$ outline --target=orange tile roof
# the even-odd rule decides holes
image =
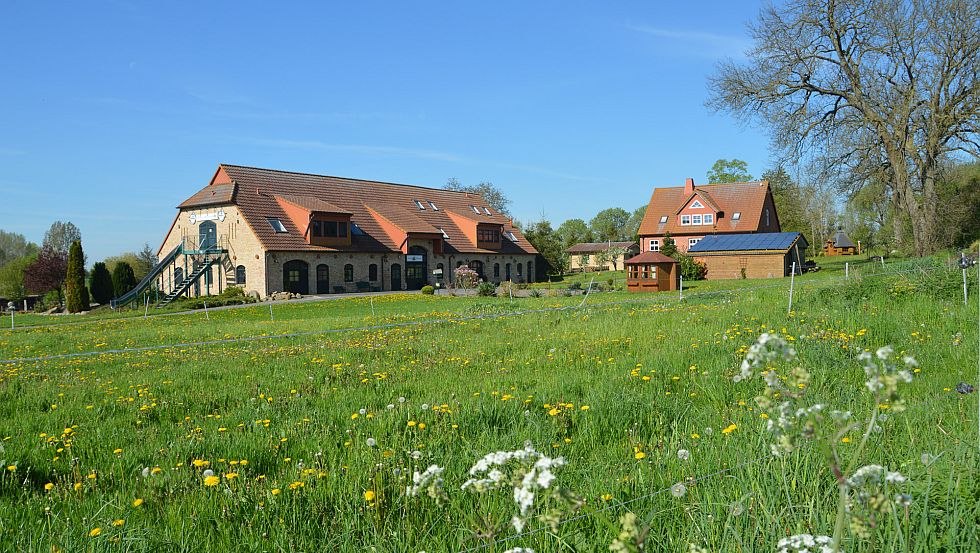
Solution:
[[[458,213],[472,212],[470,205],[481,207],[488,205],[482,197],[469,193],[433,188],[312,174],[221,164],[213,181],[228,179],[230,184],[210,184],[183,203],[199,198],[210,198],[213,189],[233,189],[233,194],[225,193],[226,203],[235,203],[265,249],[272,251],[316,251],[399,252],[402,244],[396,244],[383,229],[379,215],[406,232],[439,232],[440,228],[449,236],[444,245],[444,253],[533,254],[537,252],[508,218],[497,213],[480,215],[482,221],[502,224],[505,236],[511,232],[517,241],[503,238],[501,251],[477,248],[447,214],[448,209]],[[309,198],[351,213],[351,220],[363,233],[351,232],[351,246],[326,247],[309,245],[276,200],[275,195],[284,198]],[[266,218],[279,218],[289,232],[276,233]],[[420,210],[414,203],[418,199],[426,209]],[[433,209],[429,203],[433,202],[438,209]]]
[[[627,249],[639,245],[635,242],[626,241],[622,242],[608,242],[578,243],[566,249],[566,252],[570,254],[598,252],[606,251],[612,248],[623,248]]]
[[[684,187],[656,188],[653,192],[645,215],[640,225],[638,234],[642,236],[662,235],[668,232],[673,235],[714,233],[753,232],[759,229],[767,196],[769,192],[769,184],[766,180],[753,182],[710,184],[695,186],[693,192],[710,203],[709,207],[723,213],[713,226],[681,226],[678,213],[694,195],[686,192]],[[740,212],[740,220],[732,221],[732,215],[736,212]],[[660,222],[665,215],[667,219],[665,223]]]

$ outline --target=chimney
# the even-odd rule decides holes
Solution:
[[[684,191],[685,195],[691,195],[694,191],[694,178],[687,178],[685,182]]]

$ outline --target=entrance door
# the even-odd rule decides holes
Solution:
[[[316,269],[316,294],[325,294],[329,293],[329,267],[325,264],[319,264]]]
[[[293,260],[286,262],[283,266],[283,283],[284,291],[301,294],[309,294],[308,268],[308,264],[301,260]]]
[[[390,269],[391,275],[391,290],[401,290],[401,265],[396,263],[391,265]]]
[[[216,231],[216,224],[212,221],[205,221],[199,224],[199,250],[204,251],[210,250],[216,248],[217,244]]]
[[[407,289],[412,290],[417,290],[422,288],[427,282],[427,250],[420,246],[411,246],[406,256],[405,275]]]

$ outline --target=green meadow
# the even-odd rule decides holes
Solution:
[[[833,535],[839,507],[838,484],[824,442],[803,440],[790,455],[772,456],[767,424],[775,415],[755,403],[766,384],[759,378],[733,382],[748,351],[763,332],[780,336],[795,348],[799,358],[773,371],[806,367],[810,381],[799,386],[800,400],[851,412],[859,423],[876,411],[882,415],[865,442],[863,425],[832,437],[843,467],[880,465],[905,476],[893,491],[909,498],[903,505],[880,510],[867,529],[844,528],[843,551],[975,551],[980,538],[977,393],[958,393],[958,383],[978,384],[977,273],[972,270],[968,305],[963,302],[961,272],[939,259],[859,265],[845,279],[840,261],[795,279],[792,310],[788,312],[790,279],[700,282],[679,293],[639,295],[620,292],[517,298],[394,295],[231,309],[144,317],[140,314],[28,319],[30,327],[0,330],[0,547],[10,551],[506,551],[519,547],[541,551],[605,551],[622,534],[623,551],[664,551],[776,551],[778,540],[796,534]],[[519,534],[512,519],[520,514],[512,484],[479,492],[464,486],[476,461],[489,453],[529,447],[549,459],[563,458],[547,488],[537,489]],[[857,354],[887,345],[919,362],[912,381],[899,387],[906,410],[872,400]],[[410,494],[413,477],[436,464],[442,483]],[[637,530],[631,534],[620,520],[625,513],[635,513]]]

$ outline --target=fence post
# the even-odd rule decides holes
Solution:
[[[845,262],[845,278],[848,279],[849,279],[849,263],[847,262]]]
[[[681,300],[685,299],[683,297],[683,276],[681,273],[679,276],[679,299]]]
[[[209,320],[209,315],[206,300],[204,303],[204,308],[206,316],[206,320],[210,321]]]
[[[791,276],[791,284],[789,294],[788,309],[787,314],[790,314],[792,310],[793,295],[794,291],[795,275],[796,262],[795,261],[792,263]]]
[[[272,301],[270,298],[269,303],[269,308],[270,316],[270,320],[274,321],[274,317],[272,305]]]
[[[963,285],[964,305],[966,306],[968,304],[968,300],[967,277],[967,269],[964,268],[962,271],[963,275]]]

